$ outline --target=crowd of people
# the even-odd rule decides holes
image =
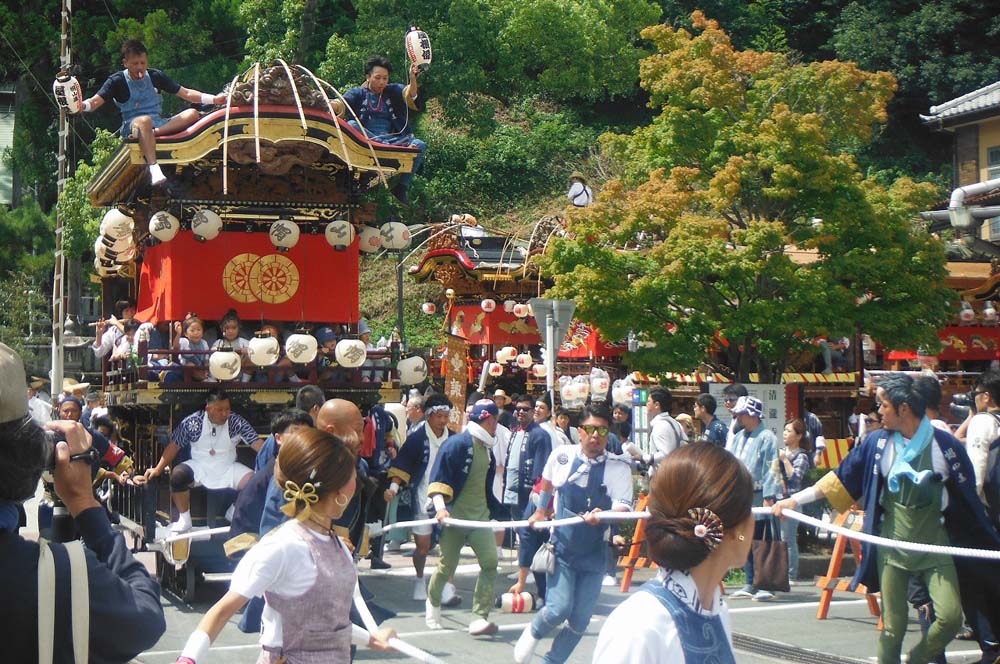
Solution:
[[[236,412],[222,389],[211,390],[204,408],[181,421],[155,466],[134,470],[113,422],[94,404],[67,393],[47,427],[63,433],[71,450],[93,445],[111,478],[142,485],[170,469],[170,490],[178,516],[170,528],[175,535],[192,528],[188,494],[192,487],[237,489],[226,552],[239,560],[228,593],[205,615],[177,661],[198,662],[234,612],[243,611],[240,628],[260,635],[261,661],[296,661],[297,652],[342,662],[359,644],[385,650],[394,635],[390,626],[369,632],[353,602],[360,558],[367,556],[373,569],[388,567],[382,552],[413,538],[414,601],[423,603],[427,628],[442,629],[442,611],[462,604],[453,582],[462,547],[471,547],[479,566],[467,632],[475,638],[493,635],[498,570],[504,546],[517,548],[518,575],[508,592],[522,594],[534,583],[536,615],[514,644],[512,659],[519,663],[531,661],[541,642],[554,635],[543,661],[564,662],[570,657],[591,619],[602,586],[614,582],[616,531],[600,512],[633,510],[635,477],[648,474],[647,554],[660,567],[656,576],[614,610],[600,632],[594,661],[692,662],[708,651],[720,662],[734,661],[727,603],[720,583],[731,568],[742,567],[746,583],[727,598],[770,601],[774,590],[757,587],[751,544],[771,528],[788,544],[788,579],[798,575],[798,523],[782,514],[825,498],[838,511],[856,504],[865,510],[865,532],[908,542],[999,550],[996,439],[1000,433],[1000,371],[987,371],[970,394],[973,407],[955,432],[941,420],[941,386],[934,377],[888,374],[878,379],[874,411],[858,410],[859,441],[839,466],[810,487],[805,480],[823,443],[820,419],[808,410],[785,423],[780,442],[764,420],[766,405],[738,382],[724,386],[721,401],[732,417],[728,427],[716,416],[717,398],[705,393],[694,399],[692,414],[679,413],[669,389],[652,389],[645,405],[649,438],[639,446],[628,406],[593,403],[578,414],[552,407],[546,395],[474,394],[465,407],[465,428],[449,429],[454,404],[443,394],[410,395],[405,404],[371,406],[365,413],[349,400],[327,399],[317,386],[301,387],[294,408],[276,414],[266,441]],[[910,604],[916,609],[923,636],[908,654],[910,662],[942,662],[944,648],[966,624],[988,663],[1000,657],[994,634],[1000,626],[1000,566],[995,562],[931,553],[916,553],[867,545],[853,582],[882,593],[885,628],[878,637],[879,662],[899,662]],[[89,473],[86,493],[61,481],[93,565],[118,576],[121,593],[156,597],[156,584],[129,565],[121,538],[108,537]],[[29,387],[0,413],[7,438],[24,445],[41,431],[30,400],[39,398],[40,379],[25,380],[22,367],[19,379]],[[434,522],[367,542],[366,527],[405,520]],[[17,488],[8,491],[12,523],[4,525],[16,538],[17,508],[34,476],[29,463]],[[584,522],[552,529],[504,529],[503,521],[536,522],[576,515]],[[149,647],[142,639],[155,639],[156,611],[151,609],[133,647]],[[234,450],[241,443],[258,450],[254,469],[239,463]],[[370,608],[380,622],[394,614],[373,603]],[[482,523],[484,527],[455,527],[448,519]],[[21,366],[8,350],[0,367]],[[109,610],[91,598],[93,616]],[[56,649],[73,646],[57,637]],[[66,450],[59,444],[57,470]]]

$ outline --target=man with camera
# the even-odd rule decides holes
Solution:
[[[79,422],[55,421],[46,425],[47,433],[29,418],[23,364],[15,352],[0,342],[0,589],[0,622],[4,627],[4,660],[15,662],[74,662],[123,662],[154,645],[166,629],[157,584],[133,557],[121,536],[114,533],[107,516],[93,495],[91,480],[90,436]],[[33,495],[43,470],[54,465],[54,489],[75,521],[84,543],[60,544],[28,541],[18,535],[17,505]],[[113,625],[113,636],[106,630]]]

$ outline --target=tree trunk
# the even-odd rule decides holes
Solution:
[[[294,59],[295,63],[306,65],[306,57],[310,50],[310,45],[315,28],[317,0],[305,0],[302,12],[300,37]]]

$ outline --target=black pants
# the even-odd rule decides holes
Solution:
[[[954,561],[958,577],[963,611],[983,654],[981,660],[982,664],[993,664],[1000,655],[1000,647],[996,636],[1000,630],[1000,564],[968,558],[955,557]]]

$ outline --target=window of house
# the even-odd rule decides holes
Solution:
[[[1000,147],[992,147],[987,149],[987,178],[988,180],[1000,178]]]
[[[989,219],[989,239],[995,242],[1000,240],[1000,217],[994,217]]]

